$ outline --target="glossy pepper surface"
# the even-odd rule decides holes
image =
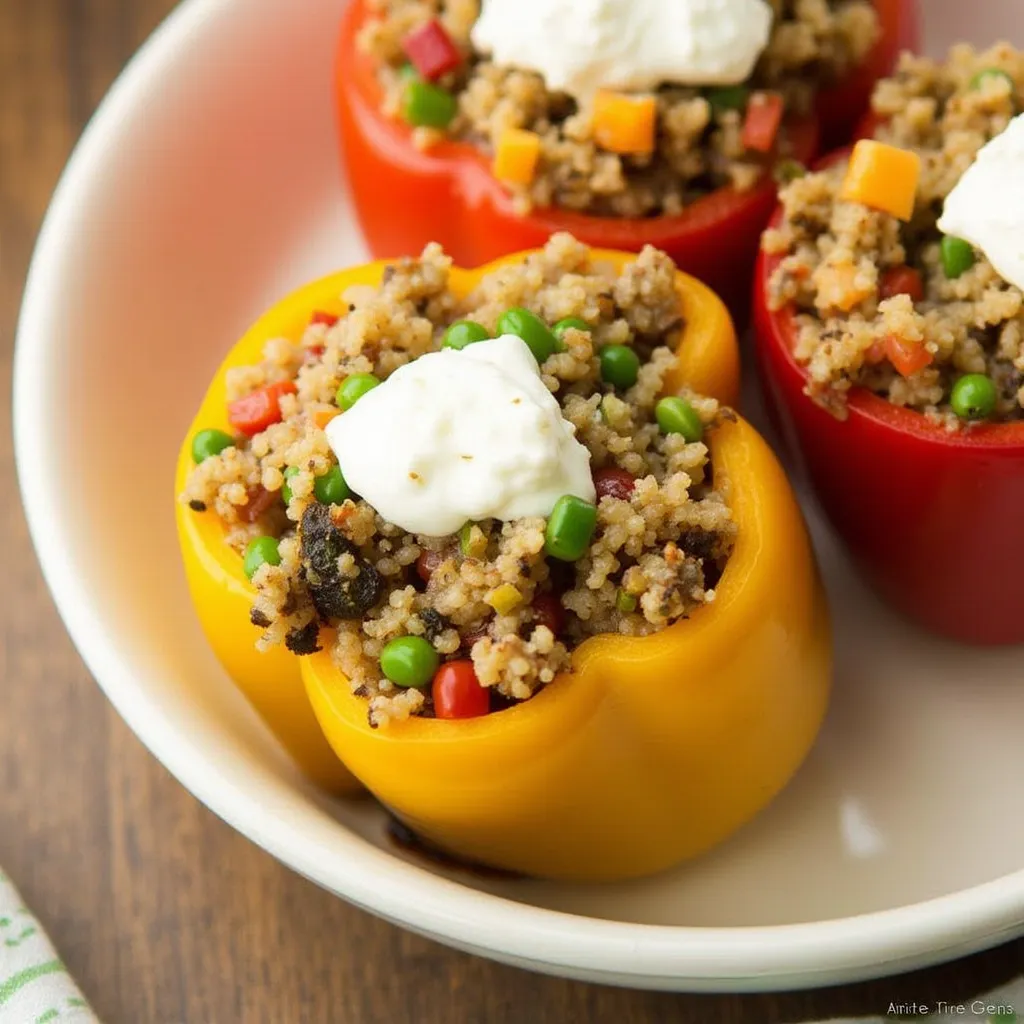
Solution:
[[[792,308],[768,309],[768,282],[779,260],[761,253],[755,278],[754,313],[757,336],[757,357],[771,414],[787,445],[813,486],[821,505],[865,577],[898,611],[931,631],[958,640],[980,644],[1024,643],[1024,530],[1020,529],[1024,500],[1024,423],[980,424],[954,434],[915,411],[899,407],[862,388],[849,391],[848,418],[840,421],[805,396],[806,372],[792,355],[798,332]],[[823,164],[844,158],[845,151],[829,157]]]
[[[355,695],[331,661],[325,630],[323,652],[300,659],[309,698],[334,749],[366,787],[422,837],[459,856],[536,876],[586,880],[626,878],[651,873],[707,850],[752,817],[785,785],[814,741],[827,703],[831,658],[828,613],[801,515],[777,461],[753,429],[741,420],[725,423],[709,435],[715,477],[726,489],[740,529],[713,602],[667,630],[643,639],[607,635],[590,638],[573,653],[573,668],[529,700],[507,710],[460,720],[414,718],[373,730],[367,722],[367,701]],[[679,275],[680,306],[686,325],[680,344],[681,365],[666,387],[676,389],[686,384],[731,404],[737,399],[738,365],[732,324],[721,302],[700,283]],[[453,271],[453,288],[467,292],[493,265],[477,271]],[[625,254],[597,253],[621,266]]]
[[[592,246],[638,252],[647,243],[669,252],[681,270],[699,277],[734,304],[743,304],[749,297],[748,283],[760,233],[775,206],[776,185],[770,175],[754,189],[741,193],[729,188],[719,189],[694,202],[678,215],[636,219],[601,217],[551,208],[518,215],[506,188],[494,177],[490,157],[466,143],[446,141],[424,153],[412,144],[410,126],[381,113],[381,93],[372,59],[358,48],[355,38],[370,15],[366,0],[353,0],[345,13],[340,36],[335,85],[343,158],[360,223],[372,254],[383,257],[420,250],[427,241],[440,241],[458,264],[474,266],[513,251],[542,245],[553,232],[565,230]],[[899,49],[912,45],[917,35],[914,0],[875,0],[882,27],[881,39],[867,61],[842,86],[823,95],[816,114],[787,124],[793,159],[807,164],[819,149],[819,127],[837,141],[844,140],[866,108],[873,81],[890,69]]]

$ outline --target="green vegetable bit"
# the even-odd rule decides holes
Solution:
[[[445,128],[454,118],[457,111],[457,100],[452,94],[433,84],[416,79],[410,78],[405,87],[402,103],[402,114],[408,124],[417,127]]]
[[[193,438],[191,449],[193,459],[196,464],[202,463],[205,459],[221,453],[225,449],[235,445],[234,438],[222,430],[211,428],[199,431]]]
[[[391,641],[382,649],[380,657],[380,666],[385,676],[396,685],[407,688],[423,688],[431,682],[440,662],[439,654],[425,638],[417,636],[402,636]]]
[[[970,80],[970,88],[976,90],[983,88],[989,81],[1002,80],[1006,82],[1011,96],[1014,96],[1016,89],[1016,84],[1012,76],[1001,68],[985,68],[976,73]]]
[[[988,376],[981,374],[969,374],[959,378],[954,384],[951,394],[951,405],[955,414],[962,419],[972,421],[988,419],[995,410],[997,402],[997,392],[995,384]]]
[[[712,88],[707,89],[705,96],[713,111],[718,115],[727,111],[742,111],[746,109],[749,98],[749,91],[746,87],[738,85]]]
[[[563,495],[556,503],[549,518],[545,532],[545,551],[549,556],[563,561],[572,562],[579,560],[586,552],[590,544],[597,523],[597,507],[573,495]]]
[[[502,314],[497,323],[498,335],[512,334],[520,337],[528,346],[539,364],[543,364],[549,356],[559,348],[558,340],[551,330],[542,320],[529,310],[520,307],[511,309]]]
[[[442,347],[460,350],[470,345],[489,339],[490,335],[486,328],[474,321],[466,320],[460,320],[449,326],[445,333]]]
[[[589,333],[592,331],[591,326],[581,319],[576,317],[569,317],[559,321],[551,328],[552,332],[560,344],[559,350],[563,351],[565,347],[563,337],[564,333],[569,329],[573,329]]]
[[[293,495],[288,480],[296,475],[300,472],[300,468],[293,466],[288,466],[283,471],[283,476],[285,481],[282,486],[281,491],[282,497],[286,505],[291,503]]]
[[[274,538],[266,536],[260,536],[253,539],[246,548],[244,556],[243,567],[246,576],[250,581],[262,564],[279,565],[281,560],[278,543]]]
[[[314,482],[314,494],[318,502],[327,505],[340,505],[350,496],[351,492],[343,476],[340,466],[335,465],[326,473],[317,477]]]
[[[703,424],[698,414],[689,401],[676,395],[660,399],[655,408],[655,417],[662,432],[666,434],[680,433],[689,444],[703,440]]]
[[[801,162],[791,159],[785,159],[776,164],[773,170],[773,175],[776,182],[782,185],[784,185],[803,177],[807,174],[807,169]]]
[[[955,279],[959,277],[973,266],[975,262],[975,255],[972,246],[964,240],[950,236],[944,236],[940,244],[940,256],[945,276],[949,279]]]
[[[628,614],[634,612],[637,606],[637,598],[633,595],[620,588],[617,592],[616,597],[616,606],[619,611],[624,614]]]
[[[347,411],[353,407],[359,399],[371,390],[380,385],[381,381],[371,373],[357,373],[349,376],[344,380],[338,390],[336,397],[336,403],[341,410]]]
[[[640,365],[640,360],[635,351],[629,346],[616,344],[604,346],[599,353],[599,361],[602,380],[621,390],[625,390],[633,386],[637,382]]]

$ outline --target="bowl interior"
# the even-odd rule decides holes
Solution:
[[[700,936],[686,927],[740,928],[824,921],[915,904],[999,879],[1023,868],[1024,817],[1009,781],[1023,776],[1021,651],[976,652],[937,642],[894,620],[858,583],[811,507],[808,511],[837,619],[838,667],[834,703],[822,740],[792,786],[771,808],[724,847],[699,862],[646,881],[600,887],[488,880],[439,870],[390,846],[381,815],[370,802],[331,803],[305,787],[217,666],[194,621],[179,563],[172,513],[174,461],[181,436],[225,350],[274,298],[314,276],[360,261],[365,254],[339,172],[331,104],[331,60],[340,4],[330,0],[291,5],[190,0],[136,61],[94,124],[59,192],[41,240],[18,340],[16,435],[20,471],[35,541],[62,612],[91,669],[143,741],[208,805],[297,870],[389,917],[464,945],[519,959],[598,965],[645,983],[629,955],[658,948],[680,977],[690,969],[726,977],[768,968],[773,949],[803,954],[808,972],[828,966],[815,960],[813,933],[743,933]],[[929,48],[940,51],[954,37],[988,41],[1020,30],[1014,3],[965,6],[950,0],[929,0],[924,13]],[[682,926],[667,933],[601,922]],[[1003,879],[1019,910],[1024,881]],[[532,912],[532,907],[583,915],[595,921]],[[702,948],[720,957],[696,969]]]

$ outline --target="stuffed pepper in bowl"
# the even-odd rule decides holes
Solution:
[[[776,414],[806,464],[825,509],[871,579],[897,607],[932,630],[973,642],[1003,643],[1024,641],[1024,535],[1018,527],[1024,492],[1024,269],[1019,238],[1024,227],[1024,118],[1018,116],[1024,94],[1024,56],[1003,44],[983,53],[956,47],[944,64],[906,56],[895,78],[878,84],[870,136],[784,189],[780,213],[766,236],[756,285],[760,360]]]
[[[678,273],[666,255],[649,248],[637,256],[596,251],[560,234],[543,249],[473,271],[458,270],[435,244],[419,257],[347,271],[294,295],[236,346],[211,392],[225,411],[195,424],[188,446],[212,427],[232,441],[195,464],[184,480],[178,515],[198,517],[220,532],[220,549],[249,579],[250,621],[233,627],[262,649],[292,651],[323,732],[352,774],[424,839],[460,857],[541,877],[620,878],[650,873],[710,848],[757,812],[789,780],[814,740],[826,704],[830,666],[828,617],[804,526],[785,478],[765,444],[730,408],[738,389],[737,342],[725,307],[705,286]],[[228,628],[211,608],[205,626],[211,635]]]
[[[462,264],[475,265],[509,251],[542,244],[553,231],[569,230],[591,245],[637,251],[649,242],[668,252],[680,266],[729,296],[746,291],[745,276],[776,196],[773,174],[785,175],[817,151],[819,128],[844,141],[865,109],[873,82],[890,68],[898,48],[914,42],[913,4],[904,0],[589,0],[585,4],[559,0],[355,0],[346,13],[338,56],[337,89],[344,158],[365,234],[373,253],[386,257],[438,239]]]

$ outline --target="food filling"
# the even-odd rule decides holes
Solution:
[[[425,149],[447,137],[471,143],[492,159],[494,173],[512,192],[520,209],[554,206],[606,216],[639,217],[676,213],[701,196],[725,185],[748,191],[789,153],[786,117],[810,113],[818,90],[836,84],[865,58],[878,36],[877,15],[867,0],[558,0],[429,0],[368,0],[372,14],[361,34],[359,44],[377,63],[386,114],[411,124],[416,143]]]
[[[230,370],[228,418],[235,433],[205,428],[193,436],[194,468],[181,499],[199,515],[217,515],[256,592],[251,615],[262,648],[282,643],[301,656],[328,646],[335,662],[367,704],[374,727],[415,714],[449,718],[474,717],[528,698],[570,666],[569,652],[587,637],[604,632],[643,635],[663,629],[712,600],[736,534],[729,508],[712,475],[707,439],[729,411],[696,394],[661,395],[682,327],[674,265],[650,247],[619,272],[592,260],[588,248],[561,234],[540,253],[486,275],[468,297],[458,298],[449,285],[450,262],[437,246],[390,266],[379,288],[353,287],[344,296],[348,312],[339,318],[315,311],[301,339],[268,339],[262,363]]]
[[[782,192],[783,220],[764,237],[765,251],[781,258],[768,286],[772,309],[796,307],[798,332],[794,355],[808,368],[808,395],[843,417],[850,387],[864,387],[898,405],[913,409],[957,432],[983,421],[1010,421],[1024,418],[1024,190],[1024,115],[1024,55],[1003,43],[981,54],[966,45],[953,48],[945,64],[906,55],[893,79],[879,82],[872,103],[879,122],[874,139],[858,142],[850,158],[791,182]]]

